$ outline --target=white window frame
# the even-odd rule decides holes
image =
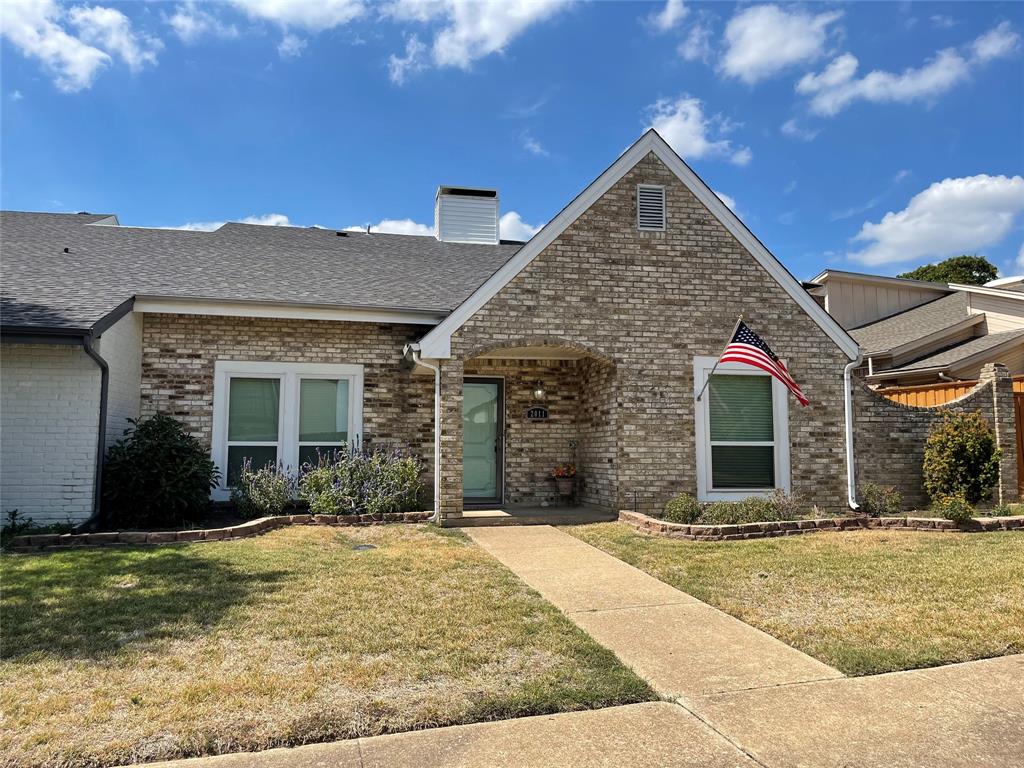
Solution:
[[[705,391],[700,401],[695,401],[695,434],[696,438],[697,494],[699,501],[736,501],[753,496],[765,497],[778,488],[788,493],[791,489],[790,464],[790,447],[788,423],[789,403],[789,391],[780,381],[761,370],[738,363],[727,362],[718,365],[715,373],[734,375],[765,376],[771,378],[772,388],[773,424],[773,443],[749,443],[759,445],[773,445],[775,486],[771,488],[727,489],[714,489],[712,482],[712,456],[710,431],[709,392]],[[709,356],[695,356],[694,361],[694,397],[698,394],[714,368],[717,358]]]
[[[230,380],[234,378],[269,378],[281,381],[279,405],[278,442],[260,443],[238,441],[238,444],[277,446],[278,461],[293,470],[298,467],[299,445],[299,429],[300,383],[302,379],[348,380],[349,390],[349,412],[348,435],[349,444],[358,444],[362,436],[364,366],[348,364],[288,363],[253,361],[215,361],[214,377],[213,418],[211,449],[211,458],[221,472],[219,484],[211,496],[216,500],[230,499],[230,490],[227,485],[226,470],[229,441],[227,439],[228,427]]]
[[[643,184],[636,184],[636,226],[639,231],[664,232],[667,228],[667,194],[665,185]],[[662,224],[658,227],[642,226],[640,218],[640,194],[641,190],[659,190],[662,198]]]

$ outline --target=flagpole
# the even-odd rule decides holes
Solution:
[[[736,333],[743,319],[743,315],[741,312],[729,336],[726,344],[722,352],[718,357],[713,367],[706,378],[704,383],[700,391],[696,397],[696,401],[700,402],[702,397],[710,382],[710,378],[714,373],[721,359]]]

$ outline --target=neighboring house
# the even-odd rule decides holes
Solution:
[[[865,363],[858,371],[871,386],[912,385],[978,379],[983,364],[997,362],[1006,365],[1012,375],[1024,375],[1024,277],[1003,278],[982,286],[936,283],[831,270],[825,271],[804,285],[861,346]]]
[[[412,446],[432,470],[435,505],[450,523],[469,506],[539,505],[557,498],[548,476],[555,465],[573,461],[579,469],[579,500],[595,508],[660,510],[669,496],[685,490],[705,499],[736,499],[781,488],[828,509],[845,508],[848,494],[844,372],[858,356],[858,346],[655,132],[647,132],[526,244],[500,242],[496,192],[440,187],[436,200],[436,238],[230,224],[210,233],[120,227],[115,216],[3,213],[0,224],[3,263],[2,504],[40,520],[85,519],[93,508],[100,449],[119,435],[131,417],[165,411],[187,423],[229,479],[245,456],[295,466],[321,449],[352,444]],[[740,313],[785,361],[812,404],[802,409],[781,384],[756,370],[720,366],[707,396],[695,400]]]

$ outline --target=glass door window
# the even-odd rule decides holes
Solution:
[[[502,384],[500,380],[477,381],[466,380],[463,387],[463,434],[464,438],[463,465],[464,498],[476,502],[501,500],[501,453],[503,405],[502,400]]]

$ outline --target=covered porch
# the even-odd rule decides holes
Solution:
[[[439,498],[442,525],[566,524],[616,519],[617,513],[617,435],[615,401],[616,368],[613,362],[599,353],[561,341],[522,342],[480,351],[463,360],[444,360],[440,377]],[[554,476],[557,467],[572,478],[558,482]]]

